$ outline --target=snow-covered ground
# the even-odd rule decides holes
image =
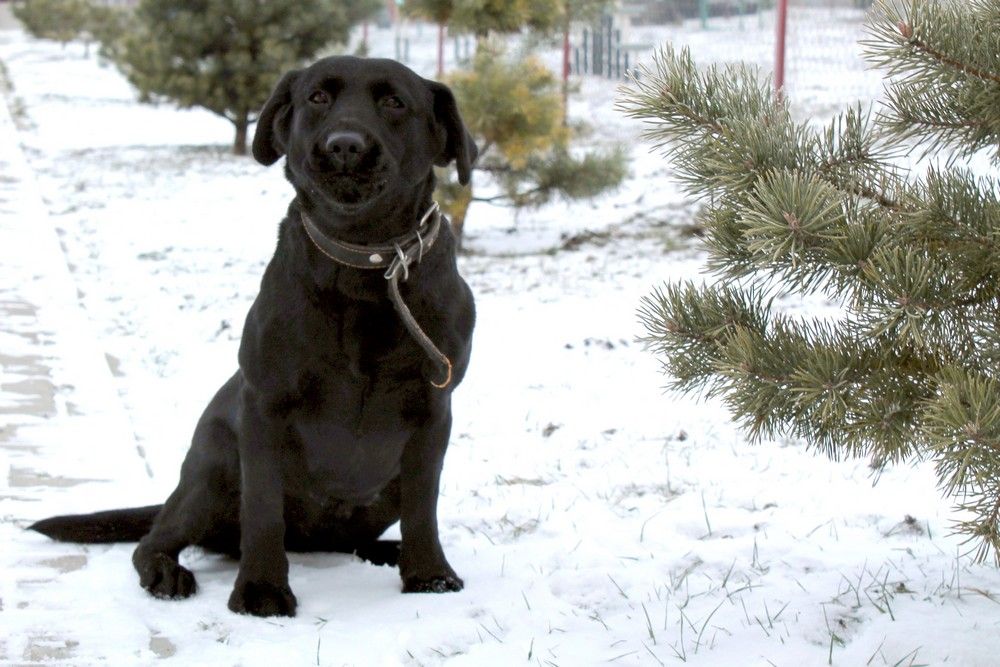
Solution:
[[[660,281],[700,275],[703,257],[683,230],[692,217],[664,162],[639,141],[641,128],[614,111],[615,84],[586,77],[572,103],[572,116],[592,124],[591,142],[616,141],[630,145],[632,178],[617,193],[592,201],[517,213],[476,203],[467,218],[467,253],[459,262],[477,297],[478,319],[472,368],[455,396],[455,422],[439,507],[443,544],[467,589],[452,595],[400,595],[398,572],[337,554],[292,555],[291,584],[301,603],[297,618],[264,620],[234,615],[225,608],[237,563],[196,549],[181,556],[199,579],[199,594],[180,603],[155,600],[140,590],[130,563],[131,546],[61,546],[34,534],[6,529],[0,595],[0,664],[45,659],[60,663],[302,665],[442,664],[495,665],[697,664],[702,665],[994,665],[1000,652],[1000,571],[970,563],[948,528],[954,516],[926,464],[889,469],[875,486],[865,461],[830,462],[794,441],[747,443],[718,403],[663,395],[657,361],[636,343],[638,300]],[[16,31],[0,31],[0,57],[12,86],[5,94],[34,173],[59,236],[97,348],[105,354],[135,443],[77,442],[74,457],[88,459],[105,481],[35,488],[23,480],[0,482],[0,521],[9,528],[55,513],[160,502],[173,487],[192,427],[207,399],[233,370],[239,333],[291,192],[279,169],[228,154],[231,127],[206,112],[140,105],[117,71],[83,55],[83,46],[35,41]],[[856,56],[860,14],[820,11],[797,24],[797,40],[818,45],[812,64],[789,81],[798,114],[823,117],[839,104],[880,92],[879,76],[863,71]],[[770,28],[717,20],[713,31],[643,28],[626,39],[651,46],[673,37],[707,61],[745,57],[765,65],[771,54]],[[433,74],[433,31],[410,26],[412,67]],[[394,33],[372,29],[372,55],[393,55]],[[29,448],[38,431],[23,429],[15,444]],[[789,305],[807,315],[823,304]],[[67,467],[53,457],[51,472]]]

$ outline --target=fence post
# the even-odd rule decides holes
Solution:
[[[614,36],[613,19],[610,15],[606,15],[606,31],[607,53],[607,77],[612,79],[613,73],[613,63],[612,56]]]
[[[604,74],[603,43],[603,38],[604,34],[603,27],[599,26],[595,26],[592,35],[592,44],[593,62],[591,72],[596,76],[600,76]]]

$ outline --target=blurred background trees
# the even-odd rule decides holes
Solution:
[[[101,34],[102,54],[119,68],[145,101],[169,100],[183,107],[202,107],[228,120],[234,126],[233,152],[246,155],[249,128],[281,74],[309,59],[331,44],[346,42],[351,26],[375,12],[382,5],[376,0],[352,0],[346,3],[329,0],[162,0],[141,0],[135,8],[113,8],[114,15],[106,18],[106,28]]]
[[[66,41],[86,35],[101,41],[101,55],[118,67],[146,102],[170,101],[183,107],[201,107],[229,120],[234,126],[233,152],[245,155],[250,126],[280,75],[339,44],[346,45],[352,26],[371,17],[385,5],[379,0],[141,0],[133,5],[108,6],[95,0],[30,0],[17,4],[17,14],[34,35]],[[562,81],[530,51],[533,44],[567,35],[572,21],[592,19],[612,4],[610,0],[558,0],[503,2],[475,0],[412,0],[403,6],[408,14],[438,23],[438,63],[442,67],[444,29],[475,36],[476,52],[468,67],[441,78],[453,87],[466,120],[480,148],[479,172],[490,177],[478,186],[489,191],[477,200],[517,208],[544,204],[555,196],[571,199],[594,196],[617,186],[626,176],[625,152],[617,147],[583,150],[573,145],[583,126],[571,127],[567,121],[568,71],[564,68]],[[468,206],[477,199],[471,188],[460,187],[447,170],[441,170],[438,195],[460,235]]]
[[[122,28],[116,36],[107,36],[102,53],[116,64],[147,102],[165,99],[184,107],[200,106],[230,121],[235,127],[234,153],[246,154],[248,129],[282,73],[303,63],[333,43],[346,43],[351,26],[375,12],[381,3],[373,0],[142,0],[134,10],[122,10]]]
[[[568,90],[545,64],[527,50],[511,49],[502,35],[531,32],[545,39],[561,32],[574,17],[591,17],[611,3],[599,0],[559,0],[504,2],[472,0],[415,0],[409,9],[416,15],[438,22],[446,21],[450,30],[476,36],[476,52],[470,67],[443,77],[452,88],[465,120],[481,152],[475,169],[491,176],[496,189],[486,196],[476,196],[473,183],[466,187],[459,185],[447,170],[439,170],[438,197],[449,216],[460,240],[469,206],[474,200],[519,208],[543,205],[556,196],[568,199],[589,198],[619,186],[627,174],[626,154],[620,147],[581,150],[573,147],[573,139],[584,128],[567,126]]]
[[[12,3],[12,12],[30,34],[36,37],[58,41],[64,45],[70,41],[80,39],[88,46],[94,39],[99,40],[104,31],[105,22],[113,12],[113,9],[95,0],[22,0]]]
[[[592,197],[618,185],[627,176],[625,152],[619,147],[572,152],[573,130],[563,125],[562,101],[558,79],[541,61],[529,55],[510,57],[499,42],[482,42],[470,69],[454,72],[448,79],[457,98],[465,121],[476,140],[480,151],[477,170],[492,175],[498,189],[493,195],[476,198],[472,186],[462,188],[447,173],[440,176],[439,197],[450,215],[457,234],[461,234],[468,205],[475,200],[518,207],[539,206],[558,196],[568,199]]]
[[[12,4],[12,12],[30,34],[36,37],[58,41],[64,44],[80,36],[85,28],[86,22],[85,18],[89,3],[85,0],[22,0]]]
[[[404,4],[404,10],[410,16],[433,22],[437,27],[437,77],[441,78],[444,74],[444,51],[446,31],[454,10],[454,0],[411,0]]]
[[[29,33],[37,37],[65,42],[76,39],[100,41],[102,55],[117,66],[146,102],[170,101],[182,107],[201,107],[229,120],[234,126],[233,152],[246,155],[248,129],[281,74],[305,62],[335,44],[346,44],[351,26],[372,16],[384,4],[379,0],[141,0],[133,6],[88,0],[23,0],[13,5],[13,12]]]

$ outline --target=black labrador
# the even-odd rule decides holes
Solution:
[[[474,320],[474,298],[456,268],[455,239],[433,201],[434,167],[456,162],[460,182],[467,183],[477,152],[448,87],[422,78],[394,60],[329,57],[283,77],[262,109],[253,142],[253,157],[267,166],[286,156],[285,173],[296,194],[280,227],[279,240],[245,324],[239,351],[239,370],[217,392],[198,423],[176,487],[164,505],[47,519],[30,527],[60,540],[87,542],[140,541],[132,559],[143,587],[160,598],[184,598],[196,592],[195,576],[178,562],[179,551],[192,544],[240,557],[239,571],[228,608],[260,616],[295,615],[296,599],[289,587],[286,550],[354,552],[374,562],[398,564],[405,592],[456,592],[464,586],[446,559],[439,540],[436,513],[440,475],[451,426],[451,394],[468,366]],[[395,521],[401,521],[401,543],[377,539]]]

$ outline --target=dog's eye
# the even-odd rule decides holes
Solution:
[[[316,90],[307,98],[311,103],[318,104],[327,104],[329,101],[329,96],[324,91],[320,90]]]
[[[387,95],[381,99],[380,103],[384,107],[392,109],[403,109],[406,105],[400,97],[393,95]]]

